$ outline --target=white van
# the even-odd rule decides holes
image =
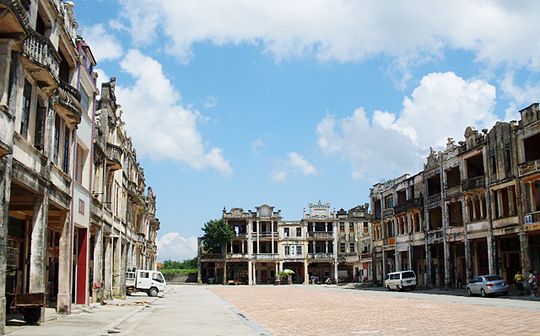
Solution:
[[[128,296],[135,292],[146,292],[148,296],[153,297],[157,296],[160,292],[164,292],[166,287],[166,282],[164,277],[161,272],[157,271],[149,270],[138,270],[133,267],[128,267],[126,274],[126,292]]]
[[[394,272],[387,274],[384,284],[388,290],[396,290],[400,291],[406,289],[415,289],[417,284],[417,279],[415,273],[411,270],[406,271]]]

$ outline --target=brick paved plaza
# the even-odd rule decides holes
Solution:
[[[428,335],[470,335],[478,333],[484,335],[538,335],[540,331],[540,301],[524,301],[499,298],[461,297],[455,296],[422,294],[409,292],[401,293],[352,289],[318,286],[259,286],[251,287],[243,286],[231,287],[210,287],[211,291],[232,304],[247,318],[254,321],[274,335]]]

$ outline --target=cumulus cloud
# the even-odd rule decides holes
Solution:
[[[466,126],[486,127],[492,124],[496,118],[493,112],[495,97],[495,88],[487,82],[476,80],[465,80],[448,71],[448,73],[433,73],[425,76],[410,97],[404,97],[403,107],[399,114],[385,111],[374,111],[371,120],[363,108],[359,108],[351,116],[340,119],[330,115],[324,118],[317,126],[318,146],[326,155],[337,155],[351,163],[354,178],[365,178],[372,179],[382,176],[391,177],[405,172],[414,173],[421,168],[428,147],[442,148],[448,137],[461,139]]]
[[[508,72],[500,82],[500,87],[504,94],[510,101],[509,105],[505,111],[505,120],[509,121],[512,120],[520,120],[519,110],[527,106],[533,102],[540,102],[540,84],[535,84],[526,83],[522,85],[517,85],[514,80],[514,75],[512,72]]]
[[[118,86],[116,92],[124,111],[123,117],[130,136],[132,136],[138,152],[154,159],[168,159],[182,162],[196,169],[214,168],[225,174],[232,174],[232,169],[228,161],[224,158],[222,150],[216,147],[207,148],[198,129],[199,124],[205,120],[198,111],[193,110],[180,104],[181,97],[164,73],[161,64],[154,59],[143,54],[137,50],[130,50],[120,62],[121,69],[131,75],[135,80],[133,86]]]
[[[197,237],[185,237],[180,234],[176,232],[169,232],[160,237],[157,242],[158,250],[158,257],[160,261],[169,260],[181,261],[194,258],[197,254]]]
[[[124,18],[135,42],[148,45],[159,35],[164,34],[169,40],[166,49],[186,62],[192,57],[192,47],[195,43],[208,41],[216,45],[245,43],[261,45],[278,59],[308,55],[314,55],[321,60],[357,61],[376,55],[383,55],[402,59],[396,65],[405,64],[413,60],[439,57],[448,49],[458,49],[470,51],[476,56],[477,60],[491,64],[503,64],[523,66],[540,71],[540,27],[537,23],[537,14],[540,10],[540,3],[535,1],[510,2],[506,1],[420,1],[392,2],[372,0],[364,1],[308,0],[298,1],[278,0],[272,1],[216,0],[169,1],[165,0],[126,0],[121,2]]]
[[[104,24],[97,24],[87,29],[85,39],[90,46],[95,57],[98,63],[102,61],[115,60],[121,57],[123,53],[121,44],[115,37],[114,35],[109,33],[103,25]]]
[[[288,162],[291,167],[296,169],[300,171],[304,176],[314,175],[316,174],[316,170],[314,166],[310,163],[301,155],[297,153],[293,152],[291,152],[288,156]]]
[[[285,182],[290,174],[299,173],[305,176],[310,176],[315,175],[317,171],[314,165],[305,159],[304,156],[295,152],[290,152],[287,156],[287,160],[277,160],[278,169],[272,174],[272,180],[276,182]]]

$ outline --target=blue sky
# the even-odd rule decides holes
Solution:
[[[204,221],[220,217],[222,208],[242,207],[247,210],[264,203],[276,206],[286,219],[299,219],[308,203],[320,200],[345,209],[367,202],[370,186],[381,180],[419,171],[429,148],[441,149],[449,136],[461,141],[465,127],[490,128],[495,121],[516,119],[518,110],[540,99],[540,26],[536,23],[540,5],[534,1],[453,1],[412,1],[402,4],[396,2],[319,0],[299,1],[255,1],[77,0],[75,10],[81,33],[90,44],[96,57],[101,81],[117,76],[117,97],[123,108],[123,117],[145,170],[147,184],[156,189],[161,230],[159,236],[160,258],[184,259],[194,255],[196,238]]]

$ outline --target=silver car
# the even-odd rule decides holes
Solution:
[[[475,294],[480,295],[484,297],[488,295],[495,294],[507,295],[509,286],[506,281],[502,279],[499,275],[485,275],[481,276],[477,276],[467,284],[466,291],[468,296],[475,295]]]

